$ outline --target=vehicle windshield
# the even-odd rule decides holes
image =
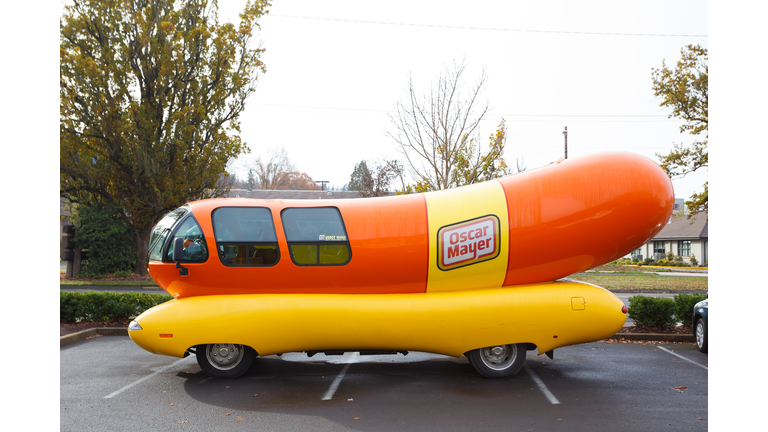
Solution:
[[[178,222],[181,217],[189,211],[189,207],[183,206],[172,211],[163,217],[157,225],[153,228],[149,244],[149,260],[160,261],[162,260],[162,248],[167,238],[175,224]]]

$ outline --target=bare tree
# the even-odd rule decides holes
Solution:
[[[262,155],[256,158],[246,162],[245,166],[249,173],[249,176],[255,176],[254,180],[258,188],[266,190],[313,190],[318,188],[310,176],[306,173],[298,171],[296,167],[291,163],[284,148],[272,152],[267,160],[262,159]]]
[[[418,95],[411,76],[408,82],[408,94],[406,99],[397,103],[397,113],[389,117],[396,127],[396,133],[386,133],[398,143],[398,149],[405,157],[406,163],[421,189],[434,190],[446,189],[453,186],[453,171],[461,157],[466,154],[473,142],[480,142],[474,137],[480,122],[488,115],[489,107],[487,101],[484,106],[478,100],[488,77],[484,70],[475,84],[466,94],[462,94],[463,83],[462,78],[466,68],[466,62],[458,63],[454,61],[453,69],[446,68],[431,85],[429,93],[422,96]]]

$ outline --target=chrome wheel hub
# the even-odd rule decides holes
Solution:
[[[241,361],[244,355],[244,349],[243,345],[227,344],[210,344],[206,346],[206,357],[210,365],[219,370],[229,370],[237,366]]]
[[[696,329],[696,341],[698,346],[702,348],[704,341],[704,328],[703,324],[699,321],[697,324]]]
[[[488,367],[495,370],[504,370],[511,366],[517,357],[517,345],[503,345],[501,346],[489,347],[480,349],[480,357],[483,363]]]

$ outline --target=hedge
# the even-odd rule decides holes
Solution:
[[[629,298],[628,317],[637,323],[646,327],[654,327],[671,328],[679,321],[684,327],[690,327],[692,319],[694,305],[698,302],[707,298],[706,294],[697,293],[691,294],[687,294],[681,293],[674,296],[674,299],[661,297],[635,296]]]
[[[123,320],[132,318],[152,307],[172,299],[172,295],[164,294],[134,293],[121,293],[97,291],[82,292],[72,292],[60,291],[60,319],[65,322],[88,321],[97,322],[102,321]]]
[[[706,294],[700,293],[686,294],[682,293],[675,296],[675,315],[682,324],[683,326],[690,327],[692,324],[693,309],[695,304],[706,299],[707,298]]]

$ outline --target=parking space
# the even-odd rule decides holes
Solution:
[[[149,354],[134,345],[128,337],[104,336],[63,347],[60,352],[60,393],[61,431],[179,430],[319,430],[469,430],[494,427],[504,430],[599,430],[616,427],[625,430],[707,430],[708,375],[707,355],[698,352],[693,344],[627,344],[598,342],[557,349],[554,361],[530,351],[524,368],[510,380],[487,380],[478,375],[465,359],[420,353],[392,356],[360,356],[355,353],[326,357],[320,354],[310,358],[300,352],[256,359],[244,377],[232,380],[211,379],[202,373],[194,358],[180,359]]]

